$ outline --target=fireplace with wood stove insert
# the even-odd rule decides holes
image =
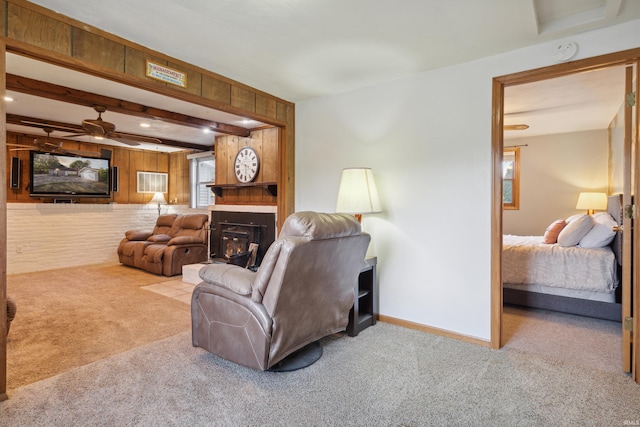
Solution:
[[[215,262],[231,263],[245,267],[255,267],[259,266],[268,248],[275,239],[276,214],[270,213],[230,212],[226,211],[213,211],[211,217],[211,228],[210,241],[211,259]]]

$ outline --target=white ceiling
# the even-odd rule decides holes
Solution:
[[[63,0],[34,0],[35,3],[127,39],[293,102],[335,94],[437,68],[464,62],[572,35],[587,30],[640,18],[640,0],[458,0],[454,1],[426,0],[391,1],[387,0],[192,0],[180,2],[165,0],[85,0],[78,2]],[[620,102],[618,88],[604,87],[597,73],[580,77],[579,90],[567,97],[574,83],[548,81],[554,86],[514,87],[507,90],[506,123],[527,123],[531,127],[516,136],[532,135],[549,125],[542,117],[553,118],[557,124],[561,113],[583,106],[578,118],[598,117],[600,122],[612,119],[612,104]],[[118,130],[132,132],[116,114],[107,112],[103,119],[116,123]],[[596,96],[598,106],[585,110],[592,88],[604,88]],[[92,118],[96,114],[86,109],[72,113],[78,123],[83,118]],[[565,125],[571,121],[568,113],[563,116]],[[132,88],[126,88],[122,96],[129,96]],[[615,94],[604,102],[602,96]],[[73,76],[68,84],[78,80]]]

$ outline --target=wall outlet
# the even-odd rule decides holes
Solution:
[[[16,253],[18,254],[22,254],[22,246],[16,246]]]

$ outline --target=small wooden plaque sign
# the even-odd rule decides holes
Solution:
[[[187,74],[147,60],[146,63],[146,76],[160,81],[178,86],[183,88],[187,88]]]

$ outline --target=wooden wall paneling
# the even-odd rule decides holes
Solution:
[[[264,174],[264,162],[263,139],[263,130],[252,132],[249,138],[243,138],[244,144],[252,147],[258,154],[260,160],[260,164],[258,174],[254,182],[264,182],[263,176]],[[238,195],[242,202],[247,204],[258,205],[262,204],[264,202],[263,197],[264,192],[262,187],[248,187],[240,190]]]
[[[156,171],[159,172],[165,173],[169,173],[170,169],[169,168],[169,153],[161,152],[160,153],[156,153],[157,155],[157,162]]]
[[[145,193],[137,193],[137,171],[145,171],[144,166],[144,156],[142,151],[134,150],[130,150],[129,157],[129,174],[130,178],[129,185],[129,203],[140,203],[140,204],[148,202],[150,200],[145,200]]]
[[[144,79],[152,80],[157,84],[166,87],[168,84],[146,77],[146,61],[150,60],[160,65],[167,65],[167,61],[159,57],[143,51],[126,46],[125,51],[126,58],[125,63],[125,74]]]
[[[0,2],[0,34],[3,35],[3,36],[7,34],[7,5],[6,1],[2,0]]]
[[[187,152],[175,152],[170,154],[169,165],[170,172],[169,177],[169,195],[168,200],[170,204],[189,204],[190,199],[189,176],[190,161],[187,158]]]
[[[234,184],[238,182],[233,168],[234,166],[236,155],[240,147],[240,137],[234,136],[226,136],[227,154],[227,175],[225,179],[228,184]],[[223,204],[232,205],[237,203],[239,199],[237,189],[226,189],[223,191],[222,202]]]
[[[149,151],[142,151],[143,157],[143,171],[148,172],[158,172],[158,153]]]
[[[7,188],[8,185],[4,174],[0,174],[0,249],[0,289],[0,307],[2,311],[0,314],[0,402],[8,399],[7,390],[7,331],[6,310],[7,284],[6,276],[7,268],[7,208],[6,204]],[[6,63],[5,46],[4,41],[0,40],[0,95],[4,95],[6,88]],[[6,144],[6,132],[2,131],[0,134],[0,165],[6,164],[7,149]],[[0,104],[0,129],[6,129],[6,105],[4,102]]]
[[[74,28],[72,37],[73,45],[73,57],[80,59],[120,72],[125,72],[125,47],[121,44],[103,37],[78,28]]]
[[[278,119],[286,123],[286,127],[280,129],[278,149],[278,196],[277,200],[278,222],[278,226],[281,227],[288,216],[294,212],[295,208],[295,113],[294,107],[286,104],[278,103]]]
[[[201,96],[227,105],[231,105],[231,84],[208,75],[202,75],[202,83]]]
[[[256,94],[255,107],[255,112],[262,115],[273,118],[277,118],[277,104],[276,100],[267,97],[260,94]]]
[[[167,65],[170,68],[186,73],[187,77],[187,87],[183,88],[175,85],[167,85],[176,89],[190,93],[194,95],[201,95],[202,91],[202,73],[175,63],[169,61]]]
[[[23,52],[44,60],[80,70],[85,69],[96,75],[122,81],[133,86],[161,93],[165,91],[167,95],[190,102],[211,102],[210,106],[232,113],[242,115],[268,122],[273,118],[281,128],[277,153],[277,171],[278,193],[277,202],[279,218],[284,218],[294,210],[294,116],[295,108],[293,104],[224,77],[176,59],[70,18],[24,0],[0,0],[0,4],[7,4],[7,44],[18,52]],[[146,77],[146,58],[188,73],[188,87],[183,89]],[[117,62],[110,54],[98,53],[98,50],[117,51],[123,49],[125,53],[124,75],[119,73]],[[201,82],[200,94],[192,84],[199,74]],[[134,193],[130,198],[132,203],[140,197]],[[93,51],[90,46],[98,44],[103,47]],[[229,190],[230,199],[234,198],[234,192]],[[135,171],[131,171],[131,176],[135,181]],[[36,29],[25,30],[25,25]]]
[[[8,8],[8,21],[7,36],[12,39],[24,42],[61,54],[71,56],[71,26],[60,21],[13,3],[9,3]]]
[[[232,84],[231,93],[231,105],[238,108],[251,112],[255,112],[256,100],[256,94],[249,90]]]
[[[274,127],[275,128],[265,129],[262,132],[262,153],[263,163],[262,167],[263,171],[262,178],[263,182],[277,182],[277,175],[278,167],[277,163],[278,143],[278,128]]]
[[[114,146],[112,154],[112,166],[117,166],[119,171],[118,176],[118,191],[113,193],[113,200],[117,203],[121,203],[125,204],[130,203],[131,180],[135,181],[135,175],[131,172],[130,165],[130,150]]]
[[[261,130],[251,132],[249,138],[243,138],[243,144],[240,146],[249,146],[255,150],[258,154],[260,160],[258,174],[253,182],[264,182],[263,176],[264,174],[264,161],[263,138],[263,131]]]
[[[228,163],[227,161],[228,155],[227,150],[226,137],[217,137],[215,143],[215,149],[214,147],[216,169],[215,170],[215,182],[219,184],[227,184],[227,167]]]
[[[232,184],[238,182],[235,176],[234,167],[235,157],[239,149],[240,145],[239,137],[235,136],[228,136],[225,138],[226,144],[226,161],[227,167],[225,181],[228,184]]]

